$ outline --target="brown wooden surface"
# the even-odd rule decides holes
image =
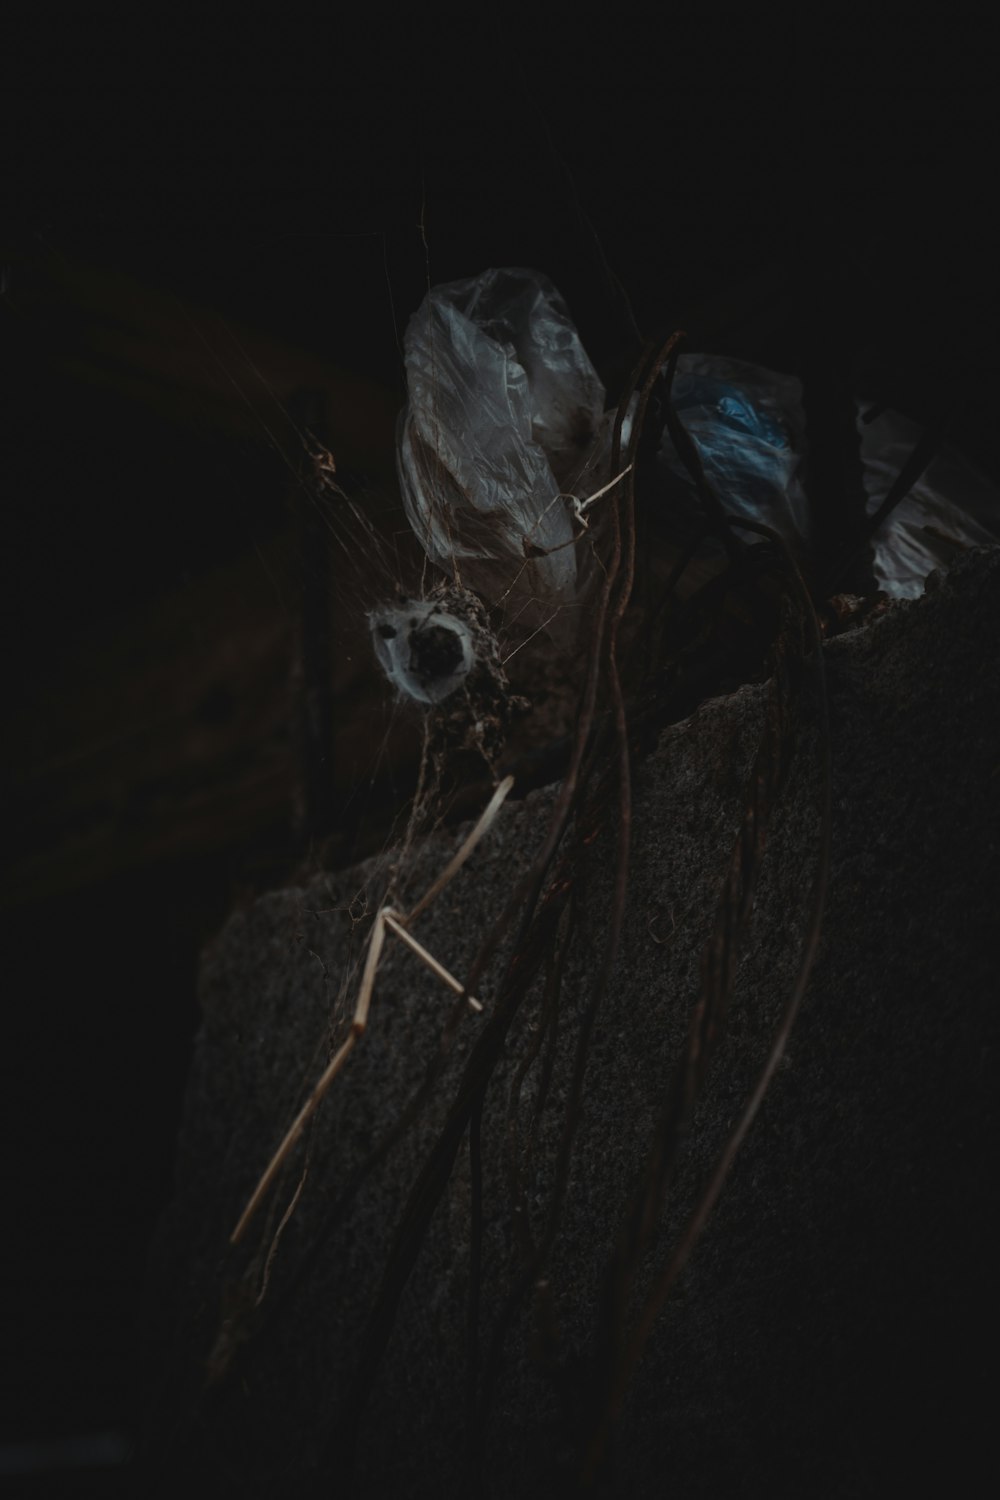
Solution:
[[[294,401],[303,388],[317,392],[325,442],[340,468],[369,476],[380,489],[380,504],[392,503],[396,393],[311,353],[117,274],[47,254],[14,269],[4,327],[19,398],[36,425],[20,433],[15,414],[8,436],[23,451],[5,486],[16,524],[7,555],[13,587],[6,600],[16,631],[5,717],[3,787],[6,832],[2,900],[17,906],[58,897],[158,863],[185,858],[288,858],[303,752],[296,740],[296,670],[301,654],[304,545],[296,535],[296,499],[307,461]],[[381,689],[359,651],[335,651],[330,691],[351,706],[336,723],[343,751],[330,771],[341,803],[384,717]],[[309,566],[331,580],[346,560],[333,543],[313,549]],[[335,608],[331,629],[365,629],[353,595]],[[177,553],[177,536],[205,538],[205,555]],[[93,452],[74,445],[75,429],[93,438]],[[73,526],[87,545],[74,556]],[[249,488],[252,514],[239,518]],[[30,539],[18,546],[18,521]]]
[[[30,327],[33,348],[56,370],[89,390],[98,389],[151,409],[180,429],[285,443],[289,437],[288,408],[296,391],[310,386],[328,394],[331,445],[342,465],[394,483],[394,449],[392,437],[400,397],[394,391],[311,350],[298,347],[221,312],[124,275],[54,253],[13,267],[7,305],[15,323]]]

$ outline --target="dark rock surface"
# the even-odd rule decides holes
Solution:
[[[964,1492],[988,1453],[997,1308],[991,1211],[996,1182],[997,896],[1000,553],[971,554],[923,596],[827,643],[834,776],[831,880],[820,952],[789,1049],[695,1255],[658,1322],[631,1385],[599,1492],[617,1496],[848,1496],[902,1492],[918,1480]],[[463,1144],[408,1281],[365,1409],[355,1403],[370,1313],[400,1214],[458,1088],[464,1061],[489,1014],[496,969],[478,987],[488,1014],[463,1020],[445,1071],[418,1121],[360,1186],[337,1225],[333,1213],[352,1173],[413,1095],[436,1048],[451,998],[399,942],[386,945],[369,1028],[243,1247],[227,1254],[227,1238],[258,1176],[353,1008],[356,965],[392,852],[376,862],[265,896],[234,914],[203,960],[202,1025],[178,1151],[176,1200],[162,1227],[151,1266],[148,1324],[152,1387],[144,1461],[151,1491],[196,1484],[218,1495],[466,1495],[476,1492],[466,1470],[471,1171]],[[590,1369],[603,1273],[698,991],[699,959],[736,829],[761,723],[764,689],[747,686],[668,730],[635,773],[634,846],[623,952],[597,1019],[564,1210],[548,1270],[561,1357],[555,1382],[535,1365],[531,1310],[513,1321],[485,1428],[481,1493],[493,1497],[558,1493],[584,1435],[573,1380]],[[758,1071],[798,961],[820,829],[815,735],[805,732],[775,821],[732,1015],[642,1279],[655,1273]],[[541,837],[554,793],[509,803],[481,849],[414,929],[459,977]],[[528,1200],[529,1219],[550,1191],[581,1014],[604,939],[612,858],[607,834],[591,849]],[[479,1327],[485,1352],[510,1285],[513,1244],[506,1164],[509,1091],[539,1015],[535,993],[517,1015],[486,1095],[482,1130],[484,1219]],[[410,901],[429,885],[459,840],[452,831],[426,840],[405,866]],[[255,1301],[267,1252],[307,1164],[304,1186],[272,1259],[267,1293],[238,1343],[233,1311]],[[520,1108],[530,1111],[541,1063],[525,1075]]]

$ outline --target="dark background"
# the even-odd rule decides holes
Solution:
[[[327,392],[326,437],[342,472],[392,501],[392,416],[403,395],[398,338],[427,285],[502,264],[537,265],[564,291],[590,353],[612,381],[635,339],[686,327],[691,343],[801,372],[809,367],[926,421],[947,412],[955,439],[998,479],[995,451],[996,241],[991,221],[995,110],[988,43],[950,16],[893,31],[866,17],[806,33],[788,14],[726,19],[665,7],[651,15],[602,13],[599,28],[506,13],[450,27],[426,15],[265,27],[247,15],[225,37],[157,27],[139,10],[46,25],[7,21],[2,241],[4,599],[7,643],[4,749],[5,1145],[4,1398],[0,1444],[47,1444],[93,1432],[134,1433],[139,1413],[136,1319],[146,1243],[170,1187],[171,1146],[194,1024],[196,954],[232,905],[288,868],[296,846],[294,744],[282,724],[282,669],[300,610],[287,472],[300,459],[284,415],[303,386]],[[349,753],[336,773],[347,784],[368,740],[348,724],[371,685],[362,668],[336,703]]]

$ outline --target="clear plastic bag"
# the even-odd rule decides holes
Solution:
[[[398,428],[398,463],[404,503],[410,523],[429,557],[477,588],[477,575],[487,581],[481,592],[494,593],[503,580],[519,577],[534,593],[554,602],[570,602],[577,591],[577,568],[572,520],[562,492],[572,488],[598,441],[606,395],[559,294],[545,276],[531,270],[499,269],[432,289],[408,325],[405,342],[408,401]]]

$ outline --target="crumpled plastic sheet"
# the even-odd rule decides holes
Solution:
[[[523,567],[530,547],[535,589],[557,602],[572,601],[578,581],[569,493],[581,500],[605,480],[612,415],[603,412],[605,394],[559,294],[548,279],[534,270],[502,269],[433,289],[407,327],[405,349],[409,399],[399,429],[399,470],[407,515],[428,556],[451,570],[455,559],[495,559]],[[677,359],[672,404],[697,446],[706,475],[727,510],[767,523],[803,552],[809,532],[807,500],[801,479],[807,440],[799,379],[736,359],[690,353]],[[916,597],[932,570],[950,564],[959,548],[1000,541],[1000,490],[967,459],[945,447],[873,537],[875,582],[891,597]],[[878,508],[921,434],[918,426],[891,410],[867,424],[858,419],[869,516]],[[694,486],[665,433],[660,455],[667,505],[696,505]]]
[[[561,296],[547,278],[532,270],[492,269],[478,276],[433,288],[408,325],[404,343],[408,396],[398,432],[398,464],[407,518],[429,557],[452,571],[453,559],[494,559],[523,570],[529,545],[538,588],[555,601],[570,601],[576,592],[577,572],[571,516],[559,492],[574,483],[598,440],[606,392],[584,349]]]
[[[1000,538],[1000,490],[972,461],[947,444],[937,451],[927,468],[873,537],[875,578],[878,587],[892,597],[915,598],[923,594],[925,579],[936,569],[947,569],[964,547],[996,545]],[[869,516],[880,506],[921,436],[920,426],[895,411],[886,410],[867,426],[862,423],[859,404],[858,417]]]

